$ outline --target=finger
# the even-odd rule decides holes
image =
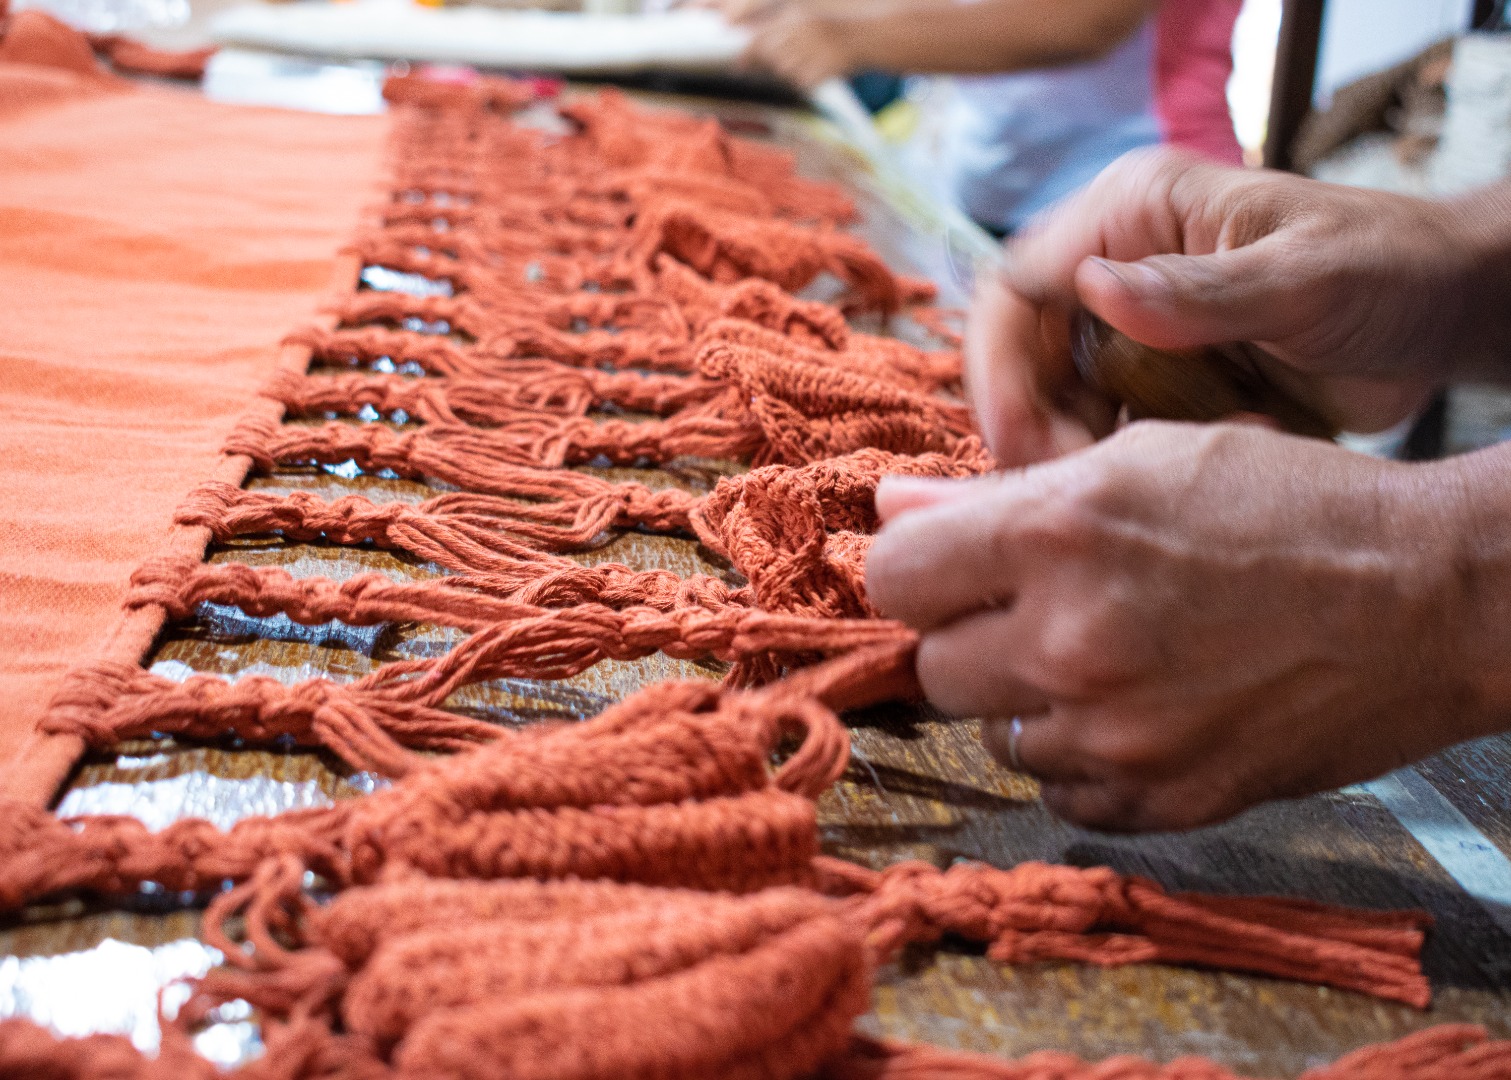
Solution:
[[[1296,397],[1314,403],[1324,415],[1337,421],[1344,430],[1357,433],[1378,433],[1396,426],[1425,408],[1441,384],[1431,374],[1409,378],[1374,378],[1363,376],[1335,376],[1309,379],[1306,375],[1278,366],[1266,373]]]
[[[1034,777],[1046,784],[1079,784],[1089,781],[1064,724],[1051,714],[1020,715],[1021,727],[1017,743],[1017,771]],[[1012,718],[989,718],[981,721],[981,737],[984,746],[996,761],[1013,770]]]
[[[1208,783],[1197,790],[1190,784],[1144,784],[1129,780],[1091,778],[1041,781],[1041,799],[1054,816],[1085,828],[1112,833],[1180,832],[1220,823],[1260,801],[1237,802],[1214,799]]]
[[[1130,833],[1148,831],[1152,825],[1145,822],[1143,812],[1138,800],[1103,782],[1088,780],[1046,780],[1041,783],[1041,801],[1055,817],[1087,829],[1112,833]]]
[[[995,610],[973,615],[922,636],[917,652],[916,667],[919,682],[929,700],[954,716],[1007,716],[1047,712],[1051,703],[1044,693],[1017,675],[1012,653],[1019,642],[1021,618],[1009,610]]]
[[[1024,566],[1063,532],[1063,508],[1075,492],[1095,483],[1104,463],[1093,451],[1013,472],[961,482],[959,497],[910,510],[887,522],[870,545],[866,567],[868,597],[879,612],[928,632],[966,615],[986,610],[1009,608],[1015,600]]]
[[[914,509],[887,522],[871,544],[866,563],[867,591],[872,604],[884,615],[901,620],[921,630],[930,630],[964,613],[1010,605],[1014,594],[1014,566],[1011,534],[1014,497],[998,498],[1008,477],[991,477],[962,483],[959,498]]]
[[[1063,411],[1058,405],[1072,396],[1079,381],[1070,357],[1068,324],[1061,313],[1046,311],[1015,295],[999,275],[988,273],[980,279],[965,333],[966,388],[986,443],[1001,464],[1012,467],[1040,462],[1091,444],[1096,434],[1081,418]]]
[[[1186,250],[1183,222],[1177,220],[1170,194],[1181,177],[1194,173],[1199,182],[1212,170],[1193,156],[1174,149],[1135,150],[1104,170],[1090,185],[1036,217],[1005,247],[1001,272],[1013,291],[1035,303],[1068,306],[1077,303],[1076,272],[1084,260],[1094,257],[1134,260],[1156,254]]]
[[[977,494],[972,482],[934,477],[919,477],[900,475],[883,476],[877,487],[875,502],[878,516],[884,524],[904,513],[933,506],[942,505]]]
[[[735,25],[747,24],[774,15],[780,6],[780,0],[721,0],[716,5],[727,21]]]
[[[1307,276],[1296,272],[1293,258],[1281,257],[1278,240],[1270,238],[1233,250],[1206,255],[1156,255],[1129,263],[1094,257],[1081,262],[1075,273],[1076,293],[1084,306],[1130,337],[1154,348],[1179,349],[1236,341],[1264,341],[1288,338],[1309,318],[1315,301],[1303,293],[1299,283]]]

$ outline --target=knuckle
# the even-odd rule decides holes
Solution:
[[[1168,187],[1189,167],[1190,161],[1183,154],[1166,146],[1149,146],[1131,150],[1116,160],[1102,175],[1100,182],[1102,186],[1120,189],[1130,186],[1139,191],[1159,190]]]
[[[1073,701],[1083,701],[1099,697],[1124,684],[1133,676],[1135,667],[1133,650],[1129,649],[1107,602],[1094,602],[1068,607],[1045,620],[1038,639],[1034,667],[1034,681],[1057,698]]]
[[[1087,556],[1094,550],[1103,527],[1101,504],[1106,498],[1104,475],[1100,471],[1093,476],[1079,477],[1044,497],[1018,520],[1002,522],[995,540],[1002,550],[994,553],[1005,558],[1021,552],[1026,544],[1040,554],[1063,559]]]
[[[1178,450],[1213,425],[1195,425],[1183,422],[1157,419],[1137,419],[1127,424],[1108,440],[1122,446],[1125,452],[1129,449],[1135,449],[1143,453],[1163,451],[1167,448]]]
[[[1116,722],[1101,725],[1083,734],[1082,747],[1087,756],[1098,762],[1105,772],[1128,778],[1146,777],[1162,772],[1172,755],[1172,746],[1160,731],[1145,724],[1120,718]]]
[[[1038,644],[1038,664],[1048,689],[1065,697],[1078,698],[1089,684],[1089,673],[1095,667],[1096,637],[1094,629],[1083,613],[1071,611],[1048,620],[1041,633]]]

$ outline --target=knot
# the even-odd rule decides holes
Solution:
[[[654,491],[640,484],[627,484],[620,488],[622,507],[616,524],[643,527],[655,532],[676,532],[689,529],[691,514],[700,501],[700,497],[680,489],[672,488]]]
[[[926,862],[900,862],[879,873],[824,859],[818,869],[822,887],[832,894],[853,896],[862,916],[872,928],[872,945],[883,958],[906,943],[931,943],[948,933],[987,943],[989,956],[1001,960],[1043,958],[1047,953],[1020,950],[1020,946],[1045,940],[1056,944],[1085,935],[1094,928],[1113,926],[1127,918],[1126,880],[1108,868],[1085,869],[1031,862],[1004,871],[981,863],[960,863],[943,872]],[[1141,958],[1123,955],[1119,963]]]
[[[1023,939],[1039,935],[1083,935],[1095,927],[1111,928],[1126,921],[1131,910],[1125,894],[1129,881],[1108,868],[1086,869],[1028,861],[1005,871],[980,863],[959,863],[943,873],[928,863],[910,861],[889,867],[874,885],[870,912],[883,938],[895,945],[905,942],[932,942],[949,932],[989,944],[988,955],[996,959],[1012,959]]]
[[[767,441],[765,461],[806,464],[869,447],[912,455],[951,451],[970,431],[969,418],[963,407],[893,385],[861,372],[815,363],[799,356],[775,354],[716,336],[707,341],[697,355],[698,370],[705,376],[733,383],[742,389]]]
[[[298,491],[283,495],[249,491],[220,481],[202,485],[187,497],[174,518],[178,524],[208,528],[215,540],[221,542],[244,536],[277,533],[290,540],[308,541],[323,538],[340,544],[385,543],[398,524],[416,515],[416,510],[403,503],[374,504],[361,496],[346,496],[329,503],[310,492]]]
[[[214,539],[221,540],[229,538],[220,534],[232,508],[242,504],[247,497],[247,493],[237,486],[218,481],[212,481],[203,484],[189,493],[176,511],[174,519],[176,524],[188,527],[201,527],[209,529]]]
[[[167,618],[174,620],[187,618],[192,613],[197,602],[186,594],[184,584],[193,578],[204,565],[199,558],[188,555],[159,555],[147,559],[130,576],[130,589],[122,604],[128,611],[153,606],[162,608]],[[238,566],[251,571],[243,564],[227,564],[227,569]]]
[[[110,746],[118,742],[120,737],[110,719],[111,710],[124,698],[129,697],[157,679],[138,665],[102,661],[95,664],[74,669],[64,680],[39,724],[39,730],[49,734],[76,736],[92,747]]]
[[[264,474],[270,473],[276,468],[277,458],[273,448],[276,443],[280,427],[278,417],[258,411],[245,414],[232,429],[224,447],[224,453],[231,456],[242,455],[251,458],[254,471]]]
[[[314,356],[324,359],[328,358],[323,351],[327,343],[338,333],[324,326],[308,325],[289,332],[280,343],[285,346],[308,348]]]
[[[727,558],[746,576],[761,608],[769,612],[785,612],[850,619],[871,614],[863,586],[863,551],[853,544],[831,545],[823,504],[808,472],[771,466],[724,482],[689,517],[702,542]]]

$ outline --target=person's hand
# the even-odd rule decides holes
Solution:
[[[1349,431],[1381,430],[1411,414],[1449,376],[1480,314],[1470,310],[1475,215],[1458,206],[1330,185],[1279,173],[1220,168],[1173,150],[1131,153],[1007,245],[1000,270],[983,275],[968,332],[968,383],[985,438],[1003,464],[1013,466],[1043,460],[1088,444],[1112,430],[1116,409],[1080,382],[1069,359],[1068,312],[1083,306],[1139,342],[1169,350],[1236,341],[1255,341],[1277,359],[1268,375]]]
[[[1023,770],[1042,779],[1044,801],[1058,814],[1084,825],[1117,830],[1176,829],[1219,821],[1261,801],[1310,793],[1377,776],[1437,749],[1495,728],[1470,688],[1471,672],[1487,665],[1472,630],[1473,562],[1467,554],[1466,498],[1453,462],[1423,466],[1386,462],[1256,426],[1135,422],[1088,450],[1024,470],[962,483],[886,477],[876,503],[885,524],[868,556],[867,587],[877,609],[922,631],[916,671],[929,700],[956,716],[981,717],[987,747],[1010,764],[1009,723],[1022,717],[1016,751]]]
[[[856,19],[821,14],[799,5],[773,7],[770,15],[753,21],[754,35],[745,55],[746,63],[766,69],[804,90],[811,90],[827,80],[851,74],[856,62],[851,47],[856,29]]]
[[[789,0],[686,0],[680,6],[712,9],[720,14],[730,23],[736,25],[743,25],[775,13],[786,4]]]

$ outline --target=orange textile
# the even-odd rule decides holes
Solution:
[[[385,123],[219,106],[184,93],[130,88],[109,78],[23,63],[0,61],[0,291],[7,320],[0,351],[0,639],[6,642],[0,661],[0,791],[39,802],[51,797],[78,748],[67,740],[21,748],[67,671],[92,655],[136,663],[156,630],[149,619],[118,626],[131,570],[168,543],[176,509],[193,486],[213,477],[238,482],[239,470],[219,453],[229,431],[279,362],[287,326],[309,319],[340,274],[348,285],[355,268],[335,255],[376,193]],[[196,556],[203,542],[180,528],[182,551]]]
[[[75,283],[74,302],[144,335],[168,317],[186,355],[133,354],[106,373],[82,364],[67,391],[34,376],[32,398],[62,393],[78,444],[97,439],[210,461],[192,491],[141,478],[162,461],[111,462],[112,492],[73,490],[94,521],[101,505],[162,508],[122,601],[128,627],[153,627],[209,601],[306,623],[418,620],[467,632],[449,653],[386,663],[356,681],[156,676],[120,644],[71,671],[38,725],[60,747],[106,746],[157,734],[322,748],[393,785],[325,807],[217,826],[188,818],[155,832],[129,816],[58,818],[36,800],[0,799],[0,912],[68,894],[122,896],[149,884],[204,902],[203,937],[226,956],[165,1026],[161,1055],[144,1057],[119,1037],[59,1040],[24,1020],[0,1021],[0,1075],[83,1080],[212,1080],[220,1071],[193,1053],[190,1034],[232,1000],[255,1005],[267,1052],[239,1067],[241,1080],[882,1080],[894,1078],[1233,1080],[1207,1061],[1084,1063],[1056,1054],[1013,1063],[856,1039],[876,968],[907,945],[959,934],[1000,962],[1183,963],[1303,979],[1423,1007],[1431,993],[1418,961],[1429,919],[1420,913],[1351,911],[1298,900],[1178,894],[1103,867],[896,864],[878,871],[821,854],[816,804],[850,762],[842,711],[914,695],[912,632],[869,608],[862,581],[877,482],[888,472],[967,477],[992,466],[958,398],[960,357],[851,331],[840,309],[894,314],[929,297],[838,226],[854,212],[840,193],[798,179],[788,157],[686,116],[643,111],[608,93],[560,108],[561,132],[513,120],[530,95],[502,79],[449,87],[396,81],[391,195],[355,246],[374,273],[337,303],[339,326],[305,326],[281,364],[232,312],[209,324],[189,305],[131,313],[128,267],[151,265],[167,295],[254,305],[256,280],[294,313],[308,313],[311,263],[271,255],[331,237],[286,211],[280,237],[123,248],[124,222],[65,234],[115,288],[108,303]],[[727,680],[652,684],[583,723],[508,728],[448,708],[458,692],[498,678],[564,679],[602,660],[656,652],[730,661]],[[394,548],[441,568],[434,580],[296,578],[278,568],[200,562],[202,543],[253,535]],[[1313,1080],[1501,1080],[1511,1068],[1511,1045],[1453,1026],[1348,1057]],[[240,473],[310,465],[402,475],[452,487],[417,505],[243,490]],[[696,537],[732,564],[744,583],[567,560],[618,527]],[[753,467],[700,497],[571,471],[573,462],[653,466],[683,455],[733,457]],[[269,203],[288,201],[299,176],[339,168],[288,143],[288,126],[260,133],[260,153],[290,157],[285,187],[256,172]],[[267,377],[239,418],[222,392],[237,375]],[[844,288],[838,308],[791,295],[827,274]],[[149,223],[206,193],[180,177]],[[34,253],[26,265],[54,290],[70,283],[64,271]],[[118,379],[137,389],[104,418],[90,412]],[[162,543],[171,499],[178,537]],[[138,387],[161,364],[174,378]]]

